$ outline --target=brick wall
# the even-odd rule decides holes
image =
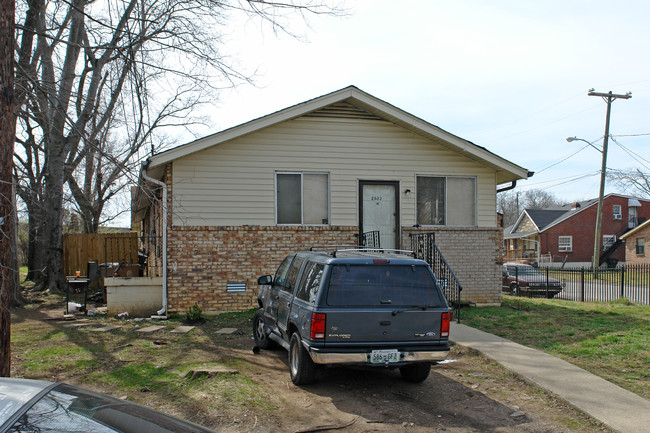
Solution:
[[[405,249],[410,249],[410,234],[420,232],[434,232],[436,243],[438,247],[463,287],[460,300],[481,304],[501,304],[501,266],[503,259],[502,229],[496,227],[492,228],[467,227],[459,228],[450,227],[430,229],[403,227],[402,232],[402,244]]]
[[[629,237],[625,239],[625,261],[627,265],[650,264],[650,226],[646,226]],[[645,246],[645,253],[641,255],[638,255],[636,249],[637,243],[637,239],[642,239]]]
[[[172,227],[168,234],[168,313],[183,314],[197,301],[206,313],[249,309],[256,306],[256,296],[258,291],[257,278],[265,274],[273,274],[281,261],[287,254],[299,250],[304,250],[314,245],[351,245],[357,243],[358,227],[337,226],[325,227],[250,226],[196,227]],[[246,292],[226,292],[227,283],[246,283]]]

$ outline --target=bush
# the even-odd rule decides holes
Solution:
[[[187,313],[187,320],[191,322],[197,322],[202,320],[202,310],[201,306],[197,303],[195,302],[193,306],[190,307]]]

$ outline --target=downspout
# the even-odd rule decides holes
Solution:
[[[499,193],[511,190],[515,188],[517,183],[517,180],[513,180],[515,181],[511,181],[511,184],[507,186],[497,190],[496,192]],[[533,176],[535,172],[529,171],[527,173],[527,177],[526,179],[531,177]]]
[[[167,307],[167,220],[168,216],[167,199],[167,195],[168,191],[165,183],[149,176],[146,173],[149,163],[148,159],[142,166],[142,174],[144,179],[161,187],[162,189],[162,211],[163,219],[162,230],[163,244],[162,248],[163,252],[162,261],[162,293],[163,297],[161,310],[157,310],[157,315],[161,316],[166,313]]]

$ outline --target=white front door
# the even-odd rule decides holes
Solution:
[[[361,235],[368,232],[379,231],[380,248],[393,249],[398,248],[398,224],[399,220],[398,213],[398,201],[397,196],[398,186],[397,182],[360,181],[361,196],[360,217]]]

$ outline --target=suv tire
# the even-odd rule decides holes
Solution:
[[[431,367],[431,364],[427,363],[420,363],[416,364],[407,365],[400,367],[400,373],[403,379],[409,382],[416,383],[423,382],[429,375]]]
[[[316,371],[316,366],[303,346],[299,335],[296,331],[291,337],[289,351],[289,360],[290,374],[292,381],[295,385],[303,385],[312,383],[315,381]]]
[[[262,309],[258,309],[255,314],[253,320],[253,334],[255,343],[259,348],[264,349],[271,349],[276,347],[276,343],[270,339],[268,334],[265,329],[264,310]]]

